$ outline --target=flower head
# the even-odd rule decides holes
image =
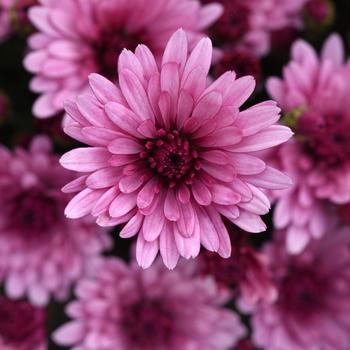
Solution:
[[[212,47],[209,39],[202,39],[189,56],[186,34],[180,29],[171,38],[165,50],[160,71],[157,67],[154,57],[146,46],[138,46],[135,53],[124,50],[119,59],[119,88],[97,74],[90,76],[91,92],[79,97],[75,103],[66,103],[66,110],[69,115],[64,130],[73,137],[91,146],[70,151],[61,158],[61,164],[68,169],[88,173],[63,189],[67,192],[79,192],[66,207],[66,215],[71,218],[78,218],[90,213],[97,217],[98,224],[106,227],[128,222],[121,232],[121,236],[125,238],[138,234],[137,257],[139,264],[144,267],[150,266],[159,249],[166,265],[171,269],[175,266],[180,255],[187,258],[197,256],[202,245],[209,250],[217,252],[224,257],[230,256],[231,248],[229,236],[220,216],[225,216],[237,225],[251,232],[261,232],[267,228],[259,216],[269,211],[269,202],[260,188],[284,188],[289,185],[289,178],[268,166],[253,153],[280,144],[290,138],[291,133],[288,127],[273,125],[279,118],[279,109],[274,101],[267,101],[243,111],[238,110],[254,90],[254,79],[248,76],[235,80],[235,73],[227,72],[207,88],[207,76],[211,61]]]
[[[31,51],[25,59],[25,67],[35,75],[31,83],[31,90],[41,94],[33,108],[34,114],[40,118],[48,118],[63,110],[63,102],[68,98],[72,98],[84,91],[87,86],[87,78],[90,73],[97,72],[114,81],[116,77],[116,59],[123,48],[134,50],[139,43],[147,44],[159,59],[168,40],[173,32],[181,27],[188,32],[191,47],[203,36],[202,32],[219,17],[222,11],[221,6],[213,3],[203,7],[198,0],[155,0],[151,2],[143,0],[90,0],[78,1],[70,0],[58,1],[41,1],[42,6],[37,6],[30,11],[30,18],[33,24],[38,28],[39,32],[34,34],[29,40]]]
[[[90,258],[98,254],[110,244],[109,239],[105,232],[101,232],[89,218],[73,222],[64,218],[63,211],[65,206],[71,197],[62,193],[60,189],[64,183],[73,179],[72,174],[60,167],[57,157],[51,153],[51,145],[47,138],[39,136],[32,141],[29,152],[19,148],[12,153],[4,147],[0,147],[0,190],[2,194],[0,198],[0,279],[5,282],[5,290],[8,296],[14,298],[22,298],[26,293],[32,303],[38,305],[45,305],[48,301],[51,294],[60,299],[65,298],[72,284],[83,275],[86,263]]]
[[[165,349],[169,350],[194,348],[203,350],[228,349],[235,345],[240,338],[245,335],[245,330],[235,313],[223,307],[227,298],[219,293],[213,281],[192,277],[190,272],[191,268],[187,268],[186,263],[183,270],[171,271],[166,270],[159,261],[155,263],[152,269],[142,270],[135,264],[127,266],[120,259],[96,260],[91,276],[79,282],[76,289],[77,300],[68,305],[67,312],[73,320],[60,328],[54,333],[53,337],[56,342],[64,346],[94,348],[100,347],[107,350],[117,349],[121,350],[138,349],[148,350],[155,349]]]
[[[345,350],[349,348],[349,334],[350,330],[348,309],[350,304],[350,229],[327,226],[327,233],[322,239],[313,241],[300,255],[291,255],[285,250],[284,243],[277,240],[267,248],[266,253],[270,261],[270,268],[278,289],[279,297],[275,302],[271,303],[265,301],[258,305],[253,314],[253,338],[256,345],[269,350],[280,350],[282,345],[284,350],[307,350],[316,349]],[[279,232],[278,238],[284,233]]]
[[[332,35],[325,44],[320,58],[309,44],[300,40],[295,43],[292,48],[292,61],[284,68],[283,79],[275,78],[270,78],[267,85],[270,93],[279,103],[286,115],[285,119],[294,129],[297,138],[279,147],[274,157],[279,169],[289,174],[293,180],[294,186],[284,191],[275,193],[278,202],[275,214],[275,224],[280,229],[287,228],[287,244],[291,252],[299,253],[306,245],[311,238],[318,238],[323,235],[329,216],[325,212],[335,205],[342,205],[350,202],[350,139],[349,135],[350,121],[350,115],[348,107],[350,94],[349,75],[350,70],[344,64],[344,49],[340,38],[336,35]]]

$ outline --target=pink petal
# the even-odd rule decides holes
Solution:
[[[124,99],[121,94],[120,90],[116,86],[116,85],[109,81],[109,80],[98,74],[93,73],[89,75],[89,83],[92,90],[98,100],[103,104],[105,104],[112,101],[122,103]]]
[[[55,342],[63,346],[72,346],[79,342],[83,339],[85,334],[85,330],[83,324],[78,321],[72,321],[65,324],[55,331],[52,336]]]
[[[103,193],[103,190],[92,190],[87,188],[76,195],[68,204],[65,209],[65,215],[69,218],[74,219],[83,217],[88,214],[89,214],[94,205]]]
[[[151,241],[153,242],[146,242],[141,233],[140,235],[139,233],[136,246],[136,259],[139,265],[144,269],[150,267],[153,262],[154,261],[159,249],[159,241],[157,240]]]
[[[202,181],[195,179],[191,187],[192,193],[194,197],[198,204],[205,206],[207,206],[211,204],[212,198],[211,192],[209,190],[204,184]]]
[[[121,231],[120,233],[120,237],[123,238],[130,238],[137,234],[140,230],[141,227],[143,223],[144,216],[138,212],[131,218]]]
[[[254,233],[258,233],[266,231],[266,227],[267,228],[265,224],[262,220],[259,215],[253,214],[244,210],[240,210],[240,214],[238,218],[232,221],[242,229],[248,232]]]
[[[173,189],[168,189],[167,194],[164,205],[164,214],[167,219],[171,221],[176,221],[179,219],[180,215],[180,210]]]
[[[290,178],[281,172],[266,165],[266,169],[262,173],[252,176],[240,177],[245,180],[251,184],[257,187],[276,190],[284,189],[289,187],[293,184]]]
[[[251,136],[246,137],[238,144],[229,149],[233,152],[252,152],[259,151],[273,147],[283,143],[290,139],[293,135],[292,131],[287,127],[279,125],[273,125],[263,130],[258,133]]]
[[[110,167],[104,169],[98,170],[87,177],[86,182],[86,186],[92,189],[100,189],[109,187],[113,186],[117,184],[120,177],[120,169]]]
[[[113,218],[117,218],[127,214],[129,212],[136,206],[136,195],[132,194],[128,194],[120,193],[113,201],[110,205],[109,208],[109,213]]]
[[[229,156],[233,166],[237,174],[244,175],[253,175],[261,173],[265,170],[266,166],[266,164],[260,159],[254,156],[252,156],[248,154],[236,154],[234,153]]]
[[[78,148],[68,152],[62,156],[60,160],[60,164],[67,169],[82,172],[90,172],[98,170],[105,167],[108,167],[109,165],[108,161],[110,157],[110,153],[104,148],[94,147],[87,148]]]
[[[179,253],[176,244],[173,231],[171,228],[171,224],[167,223],[164,227],[160,235],[160,252],[164,262],[165,266],[169,269],[174,269],[177,264],[179,257]]]
[[[148,100],[148,97],[142,85],[135,74],[130,71],[126,69],[119,73],[119,82],[124,96],[132,110],[139,116],[141,120],[153,119],[153,115],[154,115]]]
[[[131,155],[140,153],[143,149],[143,148],[139,142],[138,143],[135,139],[124,137],[126,138],[121,137],[113,141],[108,145],[108,149],[111,153],[119,155]]]

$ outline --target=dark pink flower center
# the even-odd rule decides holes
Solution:
[[[59,220],[62,214],[63,207],[58,204],[56,198],[48,196],[40,191],[28,190],[29,191],[22,192],[14,196],[5,204],[4,209],[7,219],[7,227],[12,229],[16,228],[16,232],[20,232],[28,238],[37,238],[39,235],[47,233],[48,229],[52,228]]]
[[[149,140],[145,143],[145,149],[140,155],[141,158],[146,160],[151,168],[159,175],[168,182],[170,187],[174,187],[178,181],[182,181],[190,185],[196,173],[200,168],[200,164],[198,160],[198,154],[196,150],[191,147],[190,143],[186,138],[182,138],[177,130],[168,132],[161,128],[158,132],[158,138]]]
[[[35,348],[35,344],[32,343],[39,334],[43,336],[45,324],[45,318],[43,312],[35,309],[28,303],[20,301],[11,301],[3,297],[0,297],[0,336],[8,345],[17,346],[26,344],[30,348]]]
[[[117,79],[117,60],[119,55],[125,48],[134,52],[138,44],[150,44],[146,34],[141,32],[137,33],[128,33],[122,29],[118,29],[111,32],[105,32],[100,35],[98,42],[93,44],[93,50],[95,53],[96,61],[99,68],[99,73],[109,79],[113,81]]]
[[[298,268],[291,268],[286,277],[282,281],[279,293],[279,303],[283,310],[298,320],[304,320],[310,318],[322,309],[324,300],[327,293],[328,288],[327,284],[318,277],[314,270]]]
[[[320,164],[326,166],[339,166],[341,165],[350,158],[350,136],[349,132],[350,128],[350,120],[347,120],[343,115],[333,115],[322,117],[311,113],[307,113],[298,120],[297,132],[302,136],[302,141],[305,147],[306,152]]]
[[[250,26],[249,23],[250,10],[248,6],[242,1],[238,0],[222,0],[218,1],[224,6],[224,12],[216,23],[213,28],[213,36],[215,41],[221,44],[226,43],[233,44],[241,39],[248,31]],[[210,1],[206,1],[209,3]]]
[[[221,58],[219,62],[215,67],[215,75],[218,77],[229,70],[233,70],[237,75],[239,77],[250,75],[254,76],[256,80],[259,80],[261,72],[260,61],[253,55],[246,51],[236,49],[232,47],[229,47],[225,49],[222,59]]]
[[[174,316],[164,302],[156,299],[145,299],[133,304],[125,307],[122,321],[122,325],[131,343],[135,345],[140,349],[155,349],[166,346],[169,342],[171,338],[174,325]]]

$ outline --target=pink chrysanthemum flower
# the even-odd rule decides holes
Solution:
[[[31,83],[31,90],[41,94],[33,108],[34,114],[40,118],[50,117],[62,111],[64,101],[68,98],[72,98],[84,91],[88,82],[87,78],[90,73],[97,72],[110,79],[115,80],[116,76],[116,58],[124,48],[134,50],[139,43],[146,44],[159,59],[168,40],[175,30],[181,27],[185,29],[189,36],[191,47],[203,36],[203,31],[220,16],[222,9],[220,5],[213,3],[203,7],[198,0],[152,0],[151,2],[143,0],[86,0],[82,1],[68,0],[41,0],[41,5],[30,10],[30,20],[40,30],[29,39],[29,44],[31,51],[25,59],[25,67],[36,76]]]
[[[279,297],[275,303],[262,303],[254,311],[252,320],[253,330],[253,338],[257,346],[270,350],[313,350],[317,349],[332,350],[348,350],[350,345],[350,326],[349,319],[350,297],[350,228],[336,228],[327,226],[327,233],[322,239],[312,241],[300,255],[290,255],[285,249],[283,241],[268,246],[267,255],[270,261],[270,265],[279,293]]]
[[[285,121],[292,125],[296,134],[296,138],[279,147],[274,157],[279,169],[289,174],[293,180],[294,186],[286,190],[274,194],[278,200],[275,215],[275,225],[280,229],[287,228],[287,243],[289,251],[293,253],[299,253],[306,245],[311,238],[320,238],[323,234],[329,217],[326,213],[330,208],[330,203],[338,205],[350,202],[350,113],[347,107],[350,97],[349,70],[344,64],[344,50],[341,40],[336,34],[329,38],[325,44],[320,59],[309,44],[299,40],[292,46],[292,61],[284,68],[283,79],[275,78],[270,78],[267,85],[270,94],[278,101],[286,115]]]
[[[224,12],[213,28],[213,40],[221,46],[236,44],[238,47],[243,48],[248,51],[259,57],[266,55],[269,51],[271,46],[271,37],[274,32],[289,28],[298,28],[302,27],[301,13],[304,6],[309,0],[292,0],[288,1],[284,0],[218,0],[224,7]],[[201,0],[206,3],[211,0]]]
[[[1,350],[47,350],[46,337],[46,312],[41,309],[36,309],[29,303],[22,301],[12,301],[0,295],[0,346]]]
[[[235,74],[229,71],[208,87],[206,83],[212,55],[212,46],[209,38],[202,39],[188,57],[188,39],[184,31],[179,30],[171,38],[165,50],[160,71],[157,67],[154,57],[146,46],[138,46],[135,53],[124,50],[119,59],[119,88],[101,76],[95,74],[90,76],[91,93],[79,96],[76,103],[66,103],[66,110],[70,117],[66,122],[65,132],[92,147],[71,150],[60,159],[65,168],[88,173],[64,188],[66,192],[79,192],[66,208],[65,213],[69,218],[79,218],[90,213],[97,217],[98,224],[106,227],[128,222],[121,232],[121,237],[128,238],[138,234],[137,249],[137,259],[140,265],[145,268],[151,265],[159,249],[166,265],[170,268],[174,268],[180,255],[186,258],[197,256],[202,245],[209,250],[217,252],[224,257],[230,256],[231,248],[229,236],[220,215],[225,216],[235,224],[250,232],[261,232],[267,228],[259,216],[267,213],[271,205],[260,188],[286,188],[290,183],[288,177],[270,167],[254,155],[254,152],[281,144],[291,137],[291,131],[287,127],[274,125],[279,118],[279,109],[274,101],[267,101],[243,111],[238,110],[255,88],[254,78],[248,76],[235,80]]]
[[[71,197],[62,193],[61,188],[63,184],[73,179],[71,173],[59,166],[58,158],[51,153],[51,145],[46,137],[36,137],[32,143],[28,152],[18,148],[12,153],[1,145],[0,150],[0,280],[5,282],[5,290],[8,296],[16,299],[27,295],[32,303],[39,306],[47,304],[50,294],[59,299],[65,298],[72,284],[84,273],[86,262],[110,245],[110,241],[107,234],[97,229],[93,221],[87,218],[83,220],[75,221],[67,220],[63,214],[64,208]]]
[[[135,264],[128,266],[119,259],[112,258],[96,261],[91,277],[79,281],[76,290],[77,300],[68,305],[67,313],[73,320],[59,328],[53,335],[53,339],[59,344],[73,348],[117,350],[156,350],[165,349],[169,350],[188,349],[215,350],[229,350],[246,333],[237,316],[233,311],[224,308],[223,305],[228,298],[220,294],[214,282],[210,278],[206,280],[192,277],[186,265],[181,270],[173,271],[166,270],[159,261],[153,265],[152,269],[142,270]]]

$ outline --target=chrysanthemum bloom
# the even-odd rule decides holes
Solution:
[[[53,0],[40,0],[42,5],[34,8],[30,11],[30,20],[40,30],[29,39],[29,44],[31,51],[24,61],[25,67],[35,75],[31,83],[31,90],[41,94],[33,108],[34,114],[40,118],[50,117],[63,110],[63,102],[68,98],[72,98],[84,91],[88,84],[87,78],[90,73],[97,72],[110,79],[116,80],[116,73],[117,57],[124,48],[134,50],[138,44],[146,44],[159,59],[166,44],[171,35],[179,28],[185,29],[189,36],[192,48],[203,35],[203,31],[221,15],[222,9],[220,5],[212,3],[203,7],[198,0],[152,0],[151,2],[143,0],[86,0],[82,1],[68,0],[59,1]]]
[[[224,13],[214,26],[212,31],[214,42],[220,46],[231,45],[235,44],[248,50],[255,55],[259,57],[266,55],[269,51],[271,46],[271,36],[274,32],[288,28],[293,28],[297,29],[302,27],[301,13],[304,6],[308,0],[292,0],[288,1],[284,0],[218,0],[224,7]],[[206,4],[209,0],[201,0]]]
[[[53,334],[53,338],[58,344],[74,348],[115,350],[162,350],[194,349],[209,350],[229,350],[246,332],[235,312],[222,307],[228,299],[219,293],[215,283],[211,280],[193,278],[186,267],[175,271],[168,271],[159,261],[153,265],[152,269],[142,270],[135,263],[128,267],[121,259],[111,258],[97,261],[91,277],[79,281],[76,290],[77,300],[68,305],[67,313],[73,320],[60,328]]]
[[[58,162],[58,158],[51,153],[49,140],[44,137],[36,137],[32,143],[28,152],[22,149],[17,149],[12,153],[1,145],[0,150],[0,280],[5,282],[5,290],[8,296],[15,299],[23,297],[27,295],[32,303],[39,306],[47,304],[50,294],[59,299],[65,298],[73,282],[80,278],[84,272],[87,261],[98,254],[109,245],[109,238],[106,233],[97,228],[94,222],[88,218],[76,221],[67,220],[63,214],[64,208],[71,197],[61,192],[62,185],[73,178],[71,173],[62,168]]]
[[[68,169],[88,173],[64,188],[66,192],[79,192],[66,208],[65,213],[69,218],[79,218],[90,213],[97,217],[97,223],[103,226],[111,226],[128,222],[121,232],[121,237],[128,238],[138,234],[137,249],[137,259],[140,265],[145,268],[151,265],[159,249],[166,265],[170,268],[174,268],[180,255],[186,258],[198,256],[201,244],[209,250],[217,252],[224,257],[229,257],[231,252],[230,238],[220,216],[225,216],[235,224],[250,232],[261,232],[267,228],[259,216],[268,212],[271,204],[259,188],[286,188],[290,183],[289,178],[268,166],[255,156],[254,152],[280,144],[290,138],[292,132],[287,127],[274,125],[279,118],[279,109],[274,101],[268,101],[239,112],[239,107],[246,101],[254,89],[254,79],[250,76],[235,80],[235,73],[227,72],[211,85],[206,87],[213,46],[208,38],[202,39],[188,57],[188,44],[185,32],[179,29],[171,38],[165,50],[160,71],[157,67],[154,57],[146,46],[138,46],[135,53],[124,50],[119,59],[119,88],[98,74],[90,75],[91,92],[79,97],[75,103],[66,103],[66,110],[69,116],[64,130],[73,137],[91,146],[70,151],[61,158],[62,165]]]
[[[348,350],[350,345],[350,326],[349,319],[350,297],[350,231],[349,227],[337,229],[333,227],[328,227],[328,232],[322,239],[313,241],[299,256],[288,254],[284,247],[284,241],[282,244],[276,243],[268,248],[267,253],[270,260],[270,264],[279,292],[279,297],[275,303],[261,303],[254,312],[252,320],[253,330],[253,338],[257,346],[269,350],[313,350],[317,349],[332,350]]]
[[[36,309],[29,303],[22,301],[12,301],[0,295],[0,346],[1,350],[47,350],[46,339],[46,314],[44,310]]]
[[[218,255],[211,252],[205,252],[200,255],[197,266],[200,274],[212,276],[218,285],[226,291],[230,291],[234,297],[238,297],[241,308],[247,309],[262,299],[273,301],[277,296],[275,287],[267,267],[267,262],[264,255],[259,252],[252,247],[248,245],[245,238],[246,236],[245,232],[233,227],[230,230],[230,235],[232,242],[232,254],[230,258],[226,259],[221,259]]]
[[[279,148],[275,157],[280,169],[292,177],[294,186],[287,190],[275,193],[278,199],[275,215],[275,225],[280,229],[287,228],[287,244],[290,252],[299,253],[305,246],[311,237],[320,237],[324,232],[329,215],[325,214],[329,209],[331,203],[338,205],[350,202],[350,113],[348,108],[350,96],[349,69],[343,64],[344,58],[344,51],[341,40],[336,34],[327,39],[319,59],[313,48],[304,41],[297,41],[292,48],[292,60],[283,70],[283,80],[276,78],[269,79],[267,86],[271,96],[278,101],[286,115],[285,119],[288,124],[292,125],[297,137]]]

